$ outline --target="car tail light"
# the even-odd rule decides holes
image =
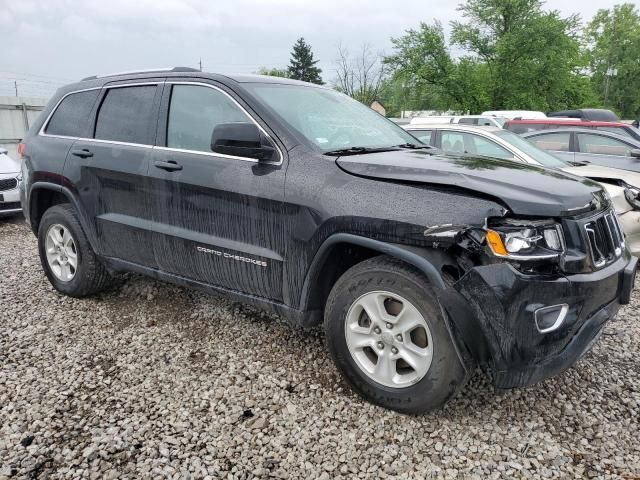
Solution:
[[[26,148],[25,144],[21,142],[21,143],[18,144],[17,154],[18,152],[18,154],[21,158],[25,156],[25,148]]]

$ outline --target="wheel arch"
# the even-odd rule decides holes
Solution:
[[[434,263],[427,258],[429,256],[417,250],[425,250],[381,241],[348,233],[337,233],[326,239],[317,250],[304,281],[300,296],[299,311],[315,311],[324,309],[324,302],[335,282],[347,269],[365,259],[378,255],[387,255],[398,259],[417,268],[437,290],[445,290],[447,286],[441,273]],[[345,257],[344,253],[354,249],[357,255]],[[339,264],[341,268],[336,268],[336,260],[343,260]],[[349,261],[344,261],[346,257]]]
[[[27,210],[28,208],[28,220],[33,233],[37,236],[39,227],[43,214],[50,208],[55,205],[66,203],[71,204],[77,213],[80,224],[86,235],[92,248],[95,250],[95,243],[91,232],[93,231],[87,228],[87,222],[82,210],[77,200],[69,189],[60,185],[48,182],[35,182],[29,190]]]

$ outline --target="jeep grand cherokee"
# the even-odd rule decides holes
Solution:
[[[297,326],[325,325],[328,347],[339,370],[356,391],[377,404],[404,412],[421,412],[438,407],[454,395],[477,365],[483,366],[499,389],[528,385],[567,369],[589,349],[607,323],[630,298],[637,260],[631,257],[608,197],[597,184],[559,172],[497,159],[442,155],[365,106],[331,89],[280,78],[214,75],[177,67],[171,70],[88,78],[59,90],[25,139],[21,197],[25,214],[37,238],[42,266],[51,284],[62,293],[80,298],[101,291],[116,272],[139,272],[158,279],[225,294],[281,314]]]

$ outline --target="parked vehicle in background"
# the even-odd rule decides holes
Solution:
[[[598,181],[605,187],[612,198],[627,238],[627,244],[634,256],[640,256],[640,177],[640,173],[603,166],[587,164],[560,159],[537,147],[520,136],[506,130],[489,127],[477,127],[442,125],[413,125],[404,127],[422,141],[427,141],[429,145],[442,149],[446,153],[464,154],[496,157],[528,164],[540,165],[549,168],[559,169],[572,174]]]
[[[521,118],[526,119],[542,119],[547,118],[546,113],[539,111],[517,110],[498,110],[496,111],[488,111],[482,112],[482,115],[501,117],[509,119]]]
[[[565,110],[547,113],[547,117],[553,118],[557,117],[574,118],[578,119],[596,121],[619,122],[620,120],[618,116],[613,111],[606,109],[576,109],[572,110]]]
[[[525,133],[521,135],[535,145],[544,150],[553,152],[557,156],[568,161],[588,162],[594,164],[636,172],[640,172],[640,142],[626,136],[608,132],[589,129],[573,128],[544,130]]]
[[[502,389],[531,384],[567,369],[591,347],[606,323],[631,296],[637,261],[629,252],[609,198],[599,184],[559,172],[497,159],[448,156],[418,142],[406,131],[355,100],[332,89],[283,78],[249,75],[223,76],[185,69],[88,78],[59,90],[25,139],[21,199],[38,245],[43,270],[53,287],[67,295],[83,298],[107,286],[111,273],[136,271],[159,279],[223,294],[277,312],[299,326],[324,324],[328,347],[339,370],[354,389],[374,403],[412,414],[436,408],[455,395],[478,364],[491,369],[494,383]]]
[[[473,125],[502,127],[508,118],[495,116],[481,115],[467,115],[465,116],[439,116],[417,117],[412,118],[410,124],[435,123],[445,123]]]
[[[19,189],[19,185],[22,180],[20,163],[9,156],[6,149],[0,147],[0,217],[14,216],[22,212],[20,201]]]
[[[590,121],[566,118],[552,118],[547,120],[537,119],[518,119],[510,120],[505,123],[504,128],[518,134],[541,130],[564,128],[574,127],[581,128],[587,128],[602,131],[606,131],[630,137],[635,140],[640,140],[640,130],[632,125],[621,122],[612,122]]]

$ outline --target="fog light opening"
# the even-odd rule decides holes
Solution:
[[[560,328],[563,324],[569,310],[568,304],[562,304],[540,308],[535,311],[534,316],[537,330],[541,333],[550,333]]]

